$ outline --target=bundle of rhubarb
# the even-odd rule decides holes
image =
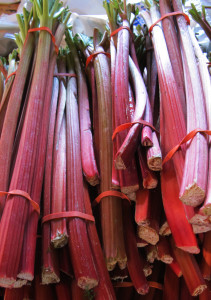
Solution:
[[[79,299],[184,299],[199,295],[199,299],[210,299],[211,259],[211,147],[211,84],[206,60],[188,24],[190,19],[183,13],[180,0],[172,0],[147,1],[145,10],[137,11],[134,6],[118,0],[103,1],[108,19],[108,26],[103,34],[94,28],[92,39],[80,33],[74,36],[67,24],[71,13],[58,1],[34,0],[31,13],[23,9],[23,15],[17,15],[21,33],[15,35],[18,49],[9,56],[9,67],[4,59],[0,62],[0,212],[0,286],[4,288],[4,299]],[[58,48],[65,35],[66,49]]]

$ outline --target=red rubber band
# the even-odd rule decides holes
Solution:
[[[62,212],[54,213],[47,215],[42,218],[42,224],[49,221],[56,219],[67,218],[79,218],[87,220],[93,222],[95,222],[94,216],[92,215],[87,214],[77,211],[68,211],[66,212]]]
[[[149,286],[160,290],[163,290],[163,285],[157,282],[152,281],[148,281]]]
[[[89,56],[86,61],[86,68],[87,68],[90,62],[99,54],[104,54],[110,58],[110,54],[104,51],[98,51],[94,53]]]
[[[122,26],[120,27],[112,32],[111,31],[110,38],[117,34],[117,33],[123,29],[127,29],[129,32],[131,36],[132,37],[133,37],[133,33],[132,32],[128,26]]]
[[[63,77],[61,76],[70,77],[77,77],[77,75],[73,73],[54,73],[54,77]]]
[[[184,16],[186,20],[188,25],[190,25],[190,20],[188,16],[188,15],[183,12],[177,11],[178,12],[174,12],[168,13],[164,15],[160,18],[154,23],[150,26],[149,31],[148,29],[149,34],[151,34],[153,27],[165,18],[171,16],[182,15]]]
[[[18,190],[13,190],[9,192],[6,192],[0,191],[0,196],[8,195],[7,200],[9,200],[9,196],[14,195],[21,196],[28,200],[37,213],[40,214],[40,208],[38,204],[38,203],[31,199],[30,195],[26,192],[21,190],[16,189]]]
[[[129,201],[129,203],[131,203],[130,199],[123,193],[118,191],[110,190],[109,191],[105,191],[103,192],[94,200],[93,205],[99,204],[101,200],[105,197],[112,196],[117,197],[123,199],[125,199]]]
[[[10,77],[14,76],[15,74],[16,76],[16,72],[17,71],[13,72],[9,75],[8,76],[5,80],[5,84],[6,84]]]
[[[28,30],[28,33],[32,32],[41,31],[43,30],[48,32],[51,36],[52,41],[55,47],[55,51],[58,55],[59,52],[59,49],[57,45],[56,44],[55,36],[53,34],[51,30],[47,27],[40,27],[38,28],[33,28]]]
[[[155,131],[158,132],[154,126],[150,123],[144,120],[138,120],[140,121],[136,121],[122,124],[116,127],[116,128],[113,133],[112,138],[113,141],[117,134],[118,133],[124,130],[132,127],[133,125],[138,124],[144,125],[148,126]]]
[[[195,129],[190,132],[183,138],[181,142],[168,152],[163,161],[162,164],[163,165],[168,161],[170,160],[180,147],[181,145],[187,142],[192,139],[193,139],[194,136],[198,133],[211,135],[211,130],[205,130],[199,129]]]
[[[130,287],[134,286],[132,282],[115,282],[117,283],[113,283],[113,286],[118,288],[119,287]],[[163,290],[163,285],[159,283],[152,281],[148,281],[149,286],[160,290]]]

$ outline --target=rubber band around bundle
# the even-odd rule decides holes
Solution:
[[[86,62],[86,66],[85,66],[87,70],[87,68],[88,66],[91,61],[99,54],[104,54],[110,58],[110,54],[104,51],[96,51],[96,52],[91,54],[87,59]]]
[[[88,221],[95,222],[94,216],[92,215],[91,215],[77,211],[65,211],[67,212],[62,212],[54,213],[47,215],[42,218],[42,224],[49,221],[57,219],[68,218],[80,218]]]
[[[125,287],[132,287],[134,286],[132,282],[115,282],[117,283],[113,283],[113,286],[117,288],[120,287],[118,288]],[[148,281],[149,287],[155,288],[161,290],[163,290],[163,285],[157,282],[152,281]]]
[[[133,36],[133,34],[130,28],[126,26],[122,26],[120,27],[112,32],[111,31],[110,38],[117,34],[117,33],[123,29],[127,29],[129,32],[132,38]]]
[[[97,204],[99,204],[101,200],[105,197],[113,196],[116,197],[123,199],[125,199],[129,201],[129,203],[131,203],[130,198],[129,200],[128,196],[121,192],[112,190],[110,190],[102,192],[97,198],[96,197],[92,204],[94,207]]]
[[[15,75],[16,75],[16,70],[14,73],[13,71],[10,75],[9,74],[5,80],[5,85],[9,79],[10,78]]]
[[[149,31],[148,29],[149,34],[151,34],[153,27],[159,23],[161,21],[167,17],[172,16],[182,15],[184,16],[186,20],[188,25],[190,25],[190,20],[188,16],[188,15],[183,12],[179,11],[175,12],[168,13],[164,15],[160,18],[154,23],[150,26]]]
[[[122,131],[132,127],[132,126],[136,124],[140,124],[143,125],[148,126],[156,132],[158,132],[154,126],[148,122],[144,120],[138,120],[140,121],[136,121],[122,124],[116,127],[116,128],[113,133],[112,138],[112,140],[114,140],[117,134],[118,133]]]
[[[77,77],[77,75],[73,73],[54,73],[54,75],[52,76],[57,77],[63,77],[61,76],[68,77]]]
[[[16,195],[14,196],[19,196],[23,197],[28,200],[34,209],[39,215],[40,213],[40,208],[38,204],[38,203],[31,199],[30,195],[26,192],[21,190],[16,189],[18,190],[13,190],[9,192],[6,192],[0,191],[0,196],[9,195],[7,196]],[[9,198],[8,196],[7,200],[8,202]]]
[[[29,29],[28,32],[29,33],[39,31],[43,31],[41,30],[46,31],[51,35],[51,38],[55,48],[55,52],[58,54],[59,53],[59,49],[57,45],[56,44],[55,36],[53,34],[51,30],[47,27],[44,26],[42,27]]]
[[[211,130],[203,130],[199,128],[194,130],[193,130],[186,135],[182,140],[181,142],[168,152],[163,161],[162,164],[163,165],[168,161],[170,160],[180,147],[181,145],[185,143],[194,138],[194,136],[198,133],[204,134],[211,135]]]

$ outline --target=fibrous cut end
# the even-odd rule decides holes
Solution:
[[[148,293],[149,289],[149,285],[147,284],[145,285],[144,285],[140,288],[136,289],[137,293],[142,295],[146,295]]]
[[[98,281],[96,279],[87,277],[80,277],[77,282],[77,284],[81,289],[85,290],[89,290],[97,286],[98,285]]]
[[[207,287],[207,285],[205,284],[203,285],[198,286],[194,291],[193,290],[192,296],[197,296],[201,294]]]
[[[196,246],[181,246],[181,248],[178,244],[177,246],[178,248],[186,252],[193,253],[191,254],[196,254],[200,253],[200,249]]]
[[[199,206],[203,201],[205,197],[205,192],[202,188],[198,186],[196,182],[194,182],[194,183],[185,188],[185,190],[183,194],[181,195],[180,196],[181,201],[185,204],[188,205],[195,207]]]
[[[154,229],[150,227],[146,226],[138,226],[138,236],[149,243],[149,244],[156,245],[159,240],[159,236],[158,232]]]
[[[49,284],[56,283],[60,282],[60,278],[49,268],[44,268],[42,272],[42,284]]]
[[[51,238],[51,242],[54,248],[61,248],[65,246],[68,242],[68,236],[65,234],[60,234],[58,231],[57,236],[52,239]]]
[[[147,163],[150,170],[155,171],[161,171],[162,169],[162,157],[160,156],[156,157],[153,157],[147,160]]]

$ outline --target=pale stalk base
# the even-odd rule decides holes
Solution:
[[[52,271],[51,269],[47,268],[45,269],[43,269],[42,274],[42,283],[43,285],[48,284],[56,283],[60,282],[60,278],[53,272]]]

